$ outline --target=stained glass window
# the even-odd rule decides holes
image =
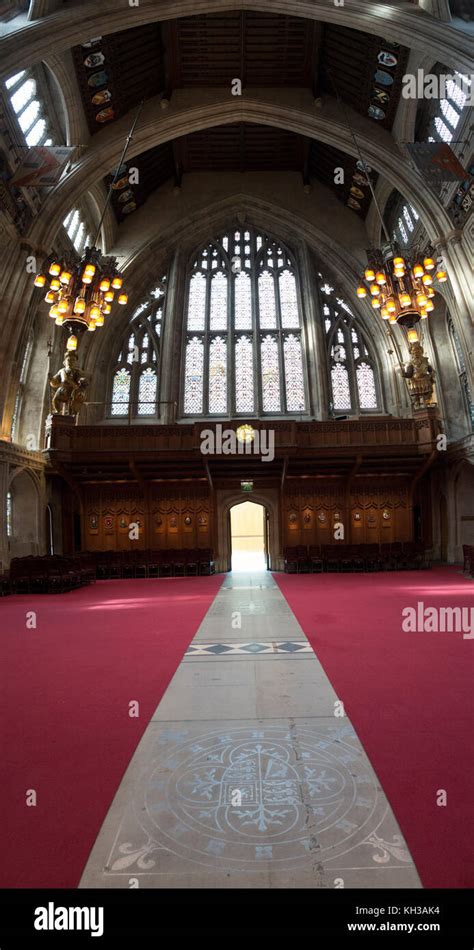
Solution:
[[[262,385],[262,403],[264,412],[281,412],[280,384],[280,370],[278,348],[278,343],[274,336],[266,335],[261,342],[261,363]]]
[[[306,412],[306,375],[302,336],[302,319],[296,270],[291,254],[284,246],[264,233],[238,229],[211,241],[194,255],[189,269],[184,366],[183,411],[185,415],[204,415],[227,416],[267,413],[273,414]]]
[[[27,145],[32,146],[53,144],[49,134],[49,122],[36,79],[30,74],[30,70],[22,70],[5,81],[5,86],[9,93],[10,102]]]
[[[226,412],[227,408],[227,346],[225,340],[221,337],[216,337],[211,340],[209,351],[209,412],[221,414]]]
[[[333,403],[334,409],[339,411],[352,409],[352,405],[349,382],[349,378],[347,368],[341,363],[337,363],[332,366],[331,371],[331,380],[333,396]]]
[[[131,380],[129,371],[123,368],[116,371],[114,376],[112,396],[112,415],[117,416],[127,416],[129,411],[130,385]]]
[[[370,352],[370,348],[362,329],[351,310],[342,299],[329,294],[329,299],[324,305],[324,316],[328,350],[331,391],[331,407],[333,412],[356,413],[375,411],[379,408],[379,388],[375,361]]]
[[[374,374],[372,366],[365,362],[359,362],[356,369],[359,404],[361,409],[375,409],[377,406],[377,399]]]
[[[184,409],[185,413],[202,413],[203,409],[203,378],[204,356],[204,349],[202,340],[197,337],[193,337],[187,341],[186,352],[185,375],[185,396]]]
[[[118,354],[114,363],[112,390],[110,401],[110,412],[112,416],[132,417],[157,416],[160,409],[158,387],[159,377],[160,339],[162,323],[164,317],[167,285],[165,275],[159,283],[143,301],[134,309]]]
[[[253,413],[255,408],[254,401],[254,379],[253,356],[253,344],[250,337],[243,335],[237,338],[235,346],[235,371],[239,384],[236,388],[236,409],[237,413]]]
[[[284,338],[283,349],[284,353],[285,375],[285,383],[287,395],[287,407],[290,412],[299,412],[304,411],[305,405],[305,395],[303,369],[301,341],[299,337],[293,334],[290,334]]]
[[[155,370],[148,366],[140,375],[138,394],[138,415],[151,415],[155,413],[157,379]]]

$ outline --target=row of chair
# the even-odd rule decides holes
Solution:
[[[55,555],[31,556],[15,558],[11,562],[9,575],[4,575],[3,584],[3,593],[60,593],[82,587],[95,581],[95,572],[78,557],[67,557]]]
[[[84,552],[79,556],[82,562],[94,571],[97,579],[144,578],[197,575],[208,575],[215,572],[215,568],[212,549],[207,548],[199,549],[147,550],[126,551]]]
[[[355,572],[428,568],[429,562],[423,544],[412,542],[395,542],[391,544],[329,545],[318,545],[286,547],[284,551],[284,568],[287,573]]]

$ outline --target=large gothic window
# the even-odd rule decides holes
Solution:
[[[375,360],[371,354],[368,342],[365,338],[350,308],[345,301],[337,296],[333,287],[326,281],[321,286],[323,314],[326,336],[329,365],[331,400],[330,408],[333,413],[356,414],[381,410],[380,391]]]
[[[159,367],[160,339],[163,322],[166,293],[166,277],[163,278],[149,296],[134,312],[114,365],[110,403],[110,415],[115,418],[126,417],[130,418],[159,417]]]
[[[305,413],[307,407],[304,362],[303,325],[296,268],[290,252],[277,241],[252,229],[240,229],[212,241],[199,251],[193,259],[188,281],[184,375],[183,411],[185,415],[225,416]]]

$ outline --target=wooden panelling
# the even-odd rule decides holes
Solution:
[[[343,481],[338,485],[322,485],[315,483],[304,490],[288,487],[284,497],[283,534],[285,545],[350,543],[355,544],[386,543],[412,540],[412,511],[410,502],[409,483],[399,479],[395,488],[393,481],[381,478],[377,480],[357,480],[347,492]],[[336,539],[335,524],[343,526],[344,536]]]
[[[146,499],[132,487],[102,488],[98,487],[85,490],[82,533],[83,548],[89,550],[108,550],[202,548],[211,546],[211,512],[208,492],[191,487],[188,492],[175,492],[168,490],[161,492],[151,490]]]

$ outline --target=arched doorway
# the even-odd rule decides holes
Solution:
[[[268,531],[267,526],[268,516],[264,505],[255,502],[243,501],[231,507],[229,514],[230,519],[231,569],[236,572],[255,570],[262,571],[268,569]]]
[[[32,473],[26,469],[15,473],[8,488],[11,495],[11,519],[10,558],[39,554],[41,545],[40,536],[40,517],[38,485]]]

